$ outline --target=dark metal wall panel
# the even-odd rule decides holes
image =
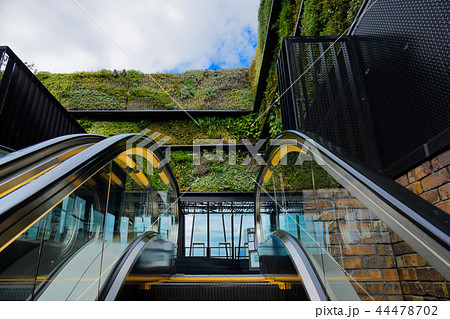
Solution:
[[[284,129],[296,129],[313,134],[331,142],[367,165],[392,177],[396,177],[415,167],[428,158],[450,147],[448,136],[450,115],[450,0],[366,0],[347,37],[289,37],[284,39],[277,66]],[[298,118],[298,123],[293,122],[293,118]]]
[[[4,70],[1,75],[0,90],[0,145],[6,146],[17,150],[58,136],[76,133],[85,133],[81,126],[71,117],[65,109],[55,98],[42,84],[19,58],[7,47],[0,47],[0,56],[2,59]]]
[[[426,146],[421,156],[404,161],[404,165],[397,165],[395,171],[390,170],[391,175],[399,174],[401,169],[407,169],[406,163],[417,165],[432,153],[440,150],[432,148],[429,142],[450,127],[450,1],[446,0],[369,0],[366,5],[367,11],[353,29],[352,36],[355,41],[365,82],[373,119],[374,128],[383,168],[388,169],[417,150]],[[439,144],[444,148],[448,148],[450,140],[442,140]]]
[[[283,40],[282,47],[277,67],[280,93],[283,124],[284,129],[293,129],[316,134],[338,146],[375,169],[380,169],[377,147],[372,129],[370,111],[365,101],[366,97],[361,72],[354,56],[353,43],[348,37],[288,37]]]

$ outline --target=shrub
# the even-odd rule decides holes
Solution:
[[[202,91],[202,97],[205,102],[209,102],[210,101],[215,97],[218,90],[218,88],[216,87],[210,87],[203,90]]]
[[[183,151],[175,151],[171,153],[171,160],[176,163],[192,163],[193,161],[193,155]]]
[[[87,131],[89,129],[90,129],[93,123],[93,121],[89,119],[81,118],[83,119],[78,119],[77,121],[83,129]]]
[[[192,79],[187,79],[184,83],[186,84],[181,88],[180,93],[181,93],[181,97],[183,100],[188,98],[194,95],[196,88],[196,87]]]
[[[253,113],[237,118],[226,118],[222,120],[223,125],[229,130],[230,134],[234,136],[234,138],[238,140],[247,139],[253,141],[257,139],[259,135],[259,126],[257,122],[255,122],[258,114]]]
[[[118,100],[111,96],[105,93],[95,90],[84,89],[74,90],[69,99],[69,104],[71,109],[89,109],[93,110],[100,109],[121,109],[121,104]]]
[[[86,128],[87,133],[92,134],[97,134],[105,136],[111,136],[119,134],[128,133],[140,133],[141,129],[138,124],[139,123],[134,122],[110,121],[93,121],[91,125]]]

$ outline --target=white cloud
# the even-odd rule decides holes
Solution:
[[[254,45],[256,40],[258,0],[143,0],[135,1],[113,0],[77,0],[114,39],[142,65],[145,72],[183,71],[189,69],[204,69],[213,64],[223,68],[248,65],[254,53]],[[0,5],[3,13],[0,22],[2,45],[8,45],[24,61],[34,63],[38,70],[45,70],[53,72],[69,72],[85,70],[112,69],[140,69],[138,65],[117,46],[77,5],[75,0],[0,0]]]

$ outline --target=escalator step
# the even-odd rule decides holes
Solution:
[[[293,300],[307,300],[303,287],[299,284],[293,284],[291,289],[280,289],[277,285],[264,282],[240,283],[218,282],[220,283],[202,283],[171,282],[152,285],[150,290],[145,291],[145,300],[170,301],[184,301],[188,300],[193,301],[248,301]]]

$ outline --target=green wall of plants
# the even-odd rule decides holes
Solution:
[[[134,110],[139,109],[210,109],[247,110],[252,108],[254,99],[248,79],[248,68],[235,68],[215,71],[196,70],[192,71],[187,71],[181,74],[144,74],[134,70],[127,70],[124,75],[121,71],[116,74],[109,70],[102,70],[95,72],[80,72],[68,74],[54,74],[47,72],[37,72],[36,76],[67,109],[93,110],[108,109],[123,110],[130,109]]]
[[[120,121],[96,121],[88,119],[77,120],[88,133],[109,136],[125,133],[137,133],[148,128],[150,136],[155,131],[163,135],[172,137],[166,144],[171,145],[192,145],[194,139],[223,139],[226,144],[233,140],[237,143],[241,143],[243,139],[247,139],[255,143],[259,135],[259,130],[257,125],[253,123],[257,114],[250,114],[237,118],[228,118],[206,117],[196,119],[199,125],[190,120],[152,121],[143,120],[134,122]],[[259,167],[254,161],[247,165],[240,165],[248,153],[238,152],[236,158],[237,166],[228,164],[229,155],[223,154],[222,161],[216,152],[204,152],[200,166],[194,166],[192,152],[176,151],[172,153],[170,164],[179,184],[181,191],[203,191],[207,192],[222,191],[253,191],[254,183]]]
[[[225,143],[234,142],[241,143],[244,138],[255,143],[259,135],[259,127],[254,123],[256,116],[254,113],[236,118],[232,118],[204,117],[196,119],[197,123],[191,120],[170,120],[158,121],[144,120],[132,122],[124,121],[98,121],[85,118],[77,120],[80,124],[88,133],[109,136],[125,133],[138,133],[146,129],[152,132],[158,132],[165,136],[169,136],[172,138],[166,143],[173,145],[185,145],[192,144],[194,139],[223,139]]]

